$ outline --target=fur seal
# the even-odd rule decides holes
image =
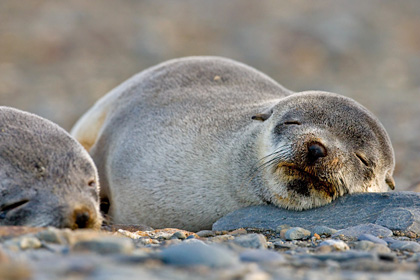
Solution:
[[[349,193],[386,191],[393,188],[394,151],[385,129],[374,115],[353,100],[336,94],[317,91],[293,93],[259,71],[235,61],[217,57],[188,57],[169,61],[143,71],[116,88],[97,102],[73,127],[72,134],[89,151],[97,165],[101,182],[101,197],[110,201],[109,214],[115,223],[127,224],[144,223],[153,227],[180,227],[190,230],[208,229],[219,218],[232,211],[246,206],[270,203],[287,209],[302,210],[324,205],[339,197]]]
[[[82,146],[64,130],[57,125],[36,115],[0,105],[0,226],[9,225],[36,226],[40,227],[51,226],[62,228],[92,228],[99,229],[102,222],[102,217],[99,210],[99,190],[97,170],[92,159]]]

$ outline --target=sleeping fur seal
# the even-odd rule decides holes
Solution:
[[[97,171],[93,161],[89,155],[81,145],[65,131],[55,124],[38,116],[8,107],[0,106],[0,226],[8,225],[35,226],[41,227],[50,226],[62,228],[100,228],[102,221],[102,217],[99,211],[99,189]]]
[[[351,99],[336,94],[317,91],[293,93],[262,73],[241,63],[219,57],[190,57],[169,61],[146,70],[128,80],[98,101],[74,126],[72,133],[90,153],[97,165],[101,182],[101,197],[110,203],[109,213],[114,223],[144,223],[153,227],[179,227],[191,230],[208,229],[219,218],[232,211],[246,206],[270,203],[287,209],[302,210],[324,205],[338,197],[349,193],[386,191],[393,188],[394,153],[387,133],[376,117],[366,109]]]

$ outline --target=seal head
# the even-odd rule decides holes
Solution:
[[[353,100],[336,94],[324,92],[304,92],[291,95],[282,99],[267,113],[258,114],[254,119],[263,121],[266,126],[260,142],[265,144],[260,148],[261,158],[259,168],[262,172],[262,177],[268,188],[263,194],[266,200],[280,207],[297,210],[307,209],[327,204],[336,198],[348,193],[367,192],[380,192],[395,188],[392,174],[394,167],[394,154],[389,137],[380,123],[375,116],[362,106]]]
[[[97,171],[93,161],[83,147],[66,132],[57,125],[38,116],[11,108],[0,106],[0,225],[51,226],[62,228],[97,228],[101,226],[102,220],[99,210],[99,188]]]

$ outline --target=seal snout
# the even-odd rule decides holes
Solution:
[[[72,213],[71,216],[72,216],[70,220],[70,228],[74,229],[89,228],[95,228],[99,227],[101,223],[101,219],[97,217],[96,213],[91,211],[91,209],[84,207],[80,208],[75,208]]]
[[[90,215],[88,211],[80,211],[76,210],[75,213],[75,224],[77,227],[78,228],[86,228],[89,223],[90,217]]]
[[[311,162],[313,162],[317,160],[319,158],[328,156],[327,155],[327,150],[325,146],[319,142],[310,142],[308,146],[308,157]]]

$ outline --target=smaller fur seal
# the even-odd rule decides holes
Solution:
[[[82,146],[63,129],[57,125],[41,117],[9,107],[0,106],[0,226],[12,225],[46,227],[51,226],[62,228],[90,228],[99,229],[102,223],[102,217],[99,211],[99,190],[97,170],[92,159]]]
[[[247,206],[270,203],[287,209],[300,210],[318,207],[349,193],[386,191],[393,188],[394,155],[390,140],[383,126],[373,114],[352,99],[332,93],[317,91],[295,93],[288,90],[264,74],[246,65],[227,59],[216,57],[190,57],[168,61],[146,70],[130,79],[99,100],[74,126],[72,133],[89,151],[97,165],[101,182],[101,197],[110,201],[109,215],[115,223],[126,224],[144,223],[155,228],[166,227],[180,227],[190,230],[209,229],[216,220],[230,212]]]

